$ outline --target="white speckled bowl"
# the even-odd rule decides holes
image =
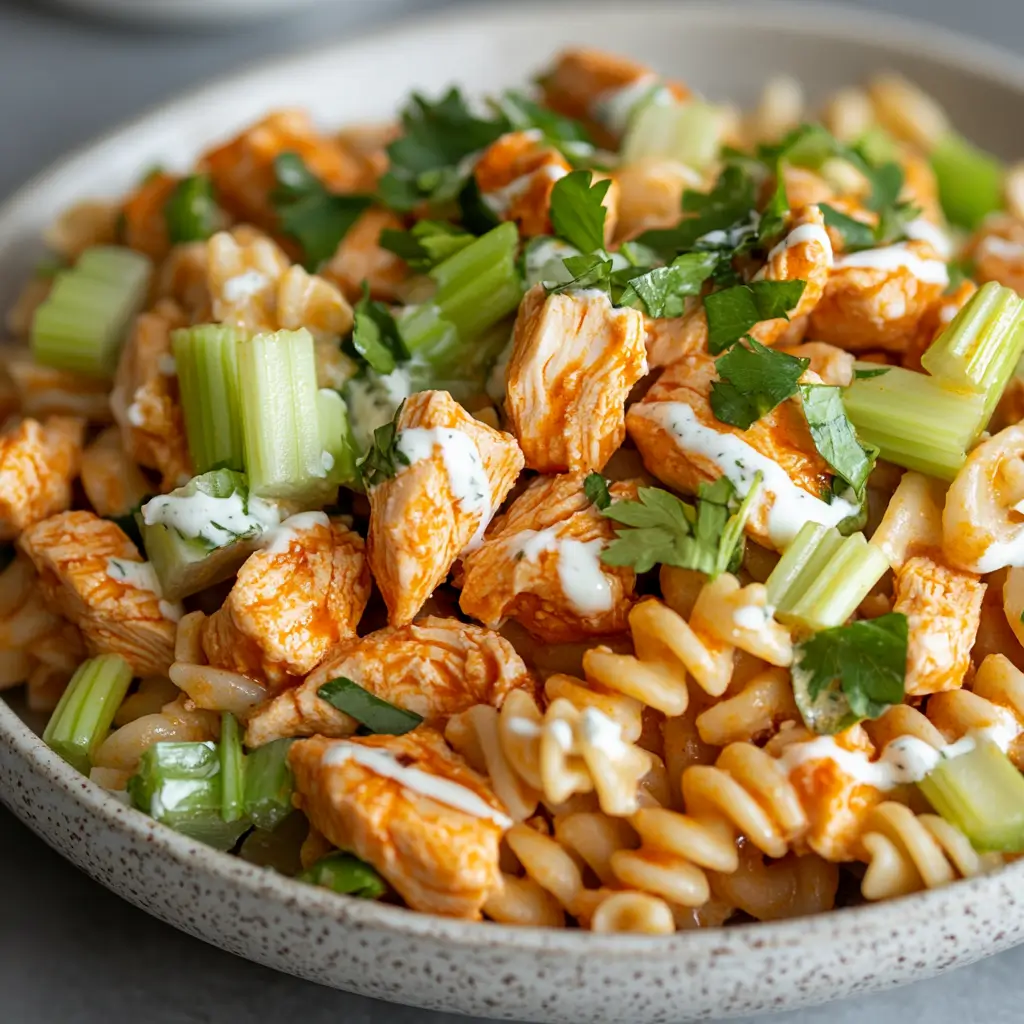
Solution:
[[[484,1016],[588,1024],[693,1020],[795,1006],[910,981],[995,953],[1024,939],[1024,861],[995,874],[892,903],[832,913],[817,918],[679,935],[657,939],[467,924],[325,894],[196,844],[122,805],[51,754],[6,704],[0,702],[0,798],[39,835],[97,880],[167,922],[232,952],[321,983],[391,1000]],[[472,92],[516,84],[565,43],[587,43],[631,53],[709,93],[749,102],[766,75],[785,68],[821,94],[881,67],[898,66],[934,93],[977,140],[1011,158],[1005,140],[1015,139],[1024,91],[1024,63],[1002,52],[922,26],[808,5],[713,4],[685,6],[635,1],[615,7],[517,4],[478,15],[463,9],[375,36],[269,65],[205,89],[110,135],[32,182],[0,210],[0,300],[7,303],[39,253],[38,233],[56,211],[82,196],[120,193],[153,162],[184,166],[204,145],[235,130],[273,105],[302,104],[330,123],[387,117],[412,86],[432,93],[456,78]]]

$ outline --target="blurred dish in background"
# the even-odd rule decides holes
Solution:
[[[141,22],[171,25],[202,24],[225,24],[233,22],[252,21],[314,6],[324,0],[54,0],[55,5],[99,16]],[[388,0],[374,0],[375,4]]]

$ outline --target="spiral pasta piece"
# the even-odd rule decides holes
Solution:
[[[711,896],[706,870],[732,874],[740,867],[735,840],[740,834],[770,858],[783,857],[793,841],[806,830],[808,821],[798,793],[774,757],[749,743],[733,743],[724,749],[714,766],[695,765],[684,771],[682,785],[687,814],[660,808],[641,808],[629,820],[641,839],[639,850],[621,850],[612,855],[611,866],[619,882],[686,906],[702,906]]]
[[[868,866],[860,888],[864,898],[871,901],[886,899],[948,884],[958,878],[972,877],[1003,862],[1001,855],[977,854],[964,834],[936,814],[915,814],[911,809],[895,801],[885,801],[874,808],[868,820],[868,829],[862,837],[863,857]]]
[[[635,655],[617,654],[601,646],[584,654],[583,666],[588,682],[609,691],[624,694],[671,717],[683,714],[689,704],[688,675],[709,696],[718,697],[726,691],[732,677],[735,650],[739,649],[780,667],[792,663],[792,644],[789,632],[768,614],[766,590],[760,583],[741,587],[737,579],[725,573],[705,585],[699,593],[688,621],[662,601],[648,599],[635,606],[629,617]]]

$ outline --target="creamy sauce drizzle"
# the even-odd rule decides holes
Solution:
[[[982,256],[990,256],[1009,261],[1024,259],[1024,244],[993,235],[985,236],[978,246],[977,253]]]
[[[257,535],[280,524],[280,517],[275,506],[253,495],[249,496],[247,505],[241,494],[237,491],[226,497],[214,497],[198,491],[191,495],[161,495],[150,500],[141,510],[145,525],[161,525],[177,531],[185,539],[200,539],[216,547],[226,546],[241,537]]]
[[[178,622],[184,613],[183,606],[179,603],[173,603],[163,600],[159,580],[151,563],[111,557],[107,559],[106,575],[136,589],[150,592],[159,598],[158,607],[161,615],[170,621]]]
[[[287,554],[293,541],[299,541],[302,534],[317,528],[330,529],[330,521],[326,513],[319,511],[310,511],[297,514],[286,519],[277,527],[265,533],[263,548],[271,555]]]
[[[913,735],[902,736],[888,743],[877,760],[871,761],[865,752],[842,748],[832,736],[822,736],[810,741],[792,744],[785,749],[778,764],[788,774],[804,763],[826,760],[835,763],[841,772],[858,782],[882,791],[889,791],[901,785],[922,781],[940,762],[972,752],[980,742],[991,741],[1005,752],[1021,731],[1021,726],[1008,710],[998,709],[1003,712],[998,721],[987,727],[971,730],[960,740],[937,748]]]
[[[599,556],[605,545],[601,539],[583,542],[568,538],[560,538],[554,528],[541,531],[522,531],[511,538],[518,555],[535,562],[543,552],[557,553],[557,571],[563,592],[571,607],[580,615],[593,615],[612,610],[613,601],[609,582],[603,571]]]
[[[947,233],[940,227],[923,218],[919,217],[905,225],[904,231],[908,239],[924,241],[930,244],[940,258],[948,261],[953,255],[953,245]]]
[[[504,829],[511,828],[513,821],[465,786],[410,766],[402,765],[394,754],[384,749],[363,746],[342,741],[332,744],[324,754],[323,761],[324,765],[340,765],[353,761],[380,776],[396,781],[406,788],[471,816],[488,820]]]
[[[712,461],[735,486],[741,498],[749,492],[759,471],[763,477],[763,489],[755,504],[766,508],[767,530],[772,543],[783,550],[807,521],[835,527],[845,519],[859,512],[859,506],[838,496],[828,504],[795,484],[782,467],[750,446],[735,434],[718,431],[699,422],[690,406],[681,402],[654,402],[633,406],[637,412],[655,421],[673,435],[680,449],[702,456]]]
[[[812,243],[817,243],[824,251],[826,255],[826,266],[832,266],[834,259],[830,237],[823,226],[813,223],[806,223],[798,226],[792,231],[770,251],[768,258],[769,262],[797,245]]]
[[[479,515],[479,524],[466,550],[478,545],[493,514],[492,497],[490,482],[477,445],[466,432],[452,428],[407,428],[398,434],[397,448],[409,461],[410,465],[433,457],[435,448],[439,446],[453,496],[460,505],[464,514],[471,516]]]
[[[272,283],[269,277],[260,271],[250,270],[225,281],[222,287],[223,298],[230,303],[237,303],[253,297],[265,289]]]
[[[486,206],[498,217],[504,216],[516,201],[524,196],[538,179],[546,179],[554,182],[566,176],[567,172],[560,165],[545,165],[515,179],[507,185],[487,193],[482,193],[481,197]]]
[[[949,282],[948,270],[945,263],[940,260],[924,259],[909,249],[905,243],[899,243],[891,246],[844,255],[835,260],[834,265],[836,269],[858,268],[890,270],[907,269],[922,282],[947,286]]]
[[[640,104],[646,100],[655,103],[666,105],[674,101],[669,90],[659,86],[657,76],[647,72],[625,86],[602,93],[591,104],[591,116],[617,137],[623,135],[627,130],[631,118]]]

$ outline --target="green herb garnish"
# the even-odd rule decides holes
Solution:
[[[876,449],[867,449],[860,443],[847,415],[842,397],[842,388],[818,384],[800,385],[803,408],[810,432],[819,453],[837,476],[851,487],[858,498],[863,496],[865,486],[878,454]]]
[[[762,280],[721,290],[706,296],[704,302],[708,323],[708,346],[711,354],[719,354],[744,336],[757,324],[763,321],[779,318],[788,319],[788,313],[797,306],[805,288],[805,281],[770,281]]]
[[[197,174],[185,178],[178,182],[164,206],[164,216],[171,245],[206,240],[217,231],[223,216],[216,202],[212,181],[207,174]]]
[[[364,485],[368,489],[394,477],[402,468],[409,465],[409,459],[398,447],[400,432],[397,425],[404,405],[404,401],[396,410],[393,420],[374,429],[372,442],[368,451],[359,464],[359,469]]]
[[[750,337],[749,345],[737,344],[717,360],[715,365],[721,379],[712,383],[710,403],[715,416],[721,421],[745,430],[797,392],[799,380],[809,364],[809,359],[796,357],[767,348]]]
[[[352,338],[352,345],[359,357],[378,374],[390,374],[396,367],[397,363],[408,356],[395,319],[386,306],[371,299],[368,283],[364,281],[362,297],[354,308],[354,322]]]
[[[550,215],[555,235],[584,253],[590,253],[603,248],[606,211],[603,202],[611,183],[608,179],[592,183],[593,175],[589,170],[577,170],[556,181],[550,199]]]
[[[402,735],[417,727],[424,719],[414,712],[405,710],[375,696],[349,678],[339,677],[322,684],[317,691],[319,697],[354,719],[374,734]]]
[[[343,238],[361,215],[372,203],[372,197],[365,195],[331,193],[309,169],[297,153],[287,152],[277,156],[274,161],[276,185],[270,197],[278,216],[281,231],[297,241],[303,250],[303,263],[307,270],[314,271],[333,256]]]
[[[796,647],[793,675],[799,676],[813,703],[832,692],[837,700],[845,700],[855,720],[878,718],[889,706],[901,703],[904,698],[908,635],[907,617],[900,613],[890,613],[882,616],[820,631]],[[853,723],[848,718],[842,727]]]
[[[653,268],[630,278],[617,304],[641,309],[647,316],[656,318],[677,317],[683,315],[686,297],[698,295],[704,282],[714,272],[719,259],[714,253],[698,252],[681,255],[667,266]]]
[[[608,508],[611,503],[608,481],[598,472],[590,472],[584,480],[584,491],[588,500],[602,511]]]
[[[468,246],[475,240],[475,236],[456,225],[447,222],[421,220],[408,231],[385,229],[380,234],[380,247],[395,253],[413,269],[422,272],[426,272]]]

